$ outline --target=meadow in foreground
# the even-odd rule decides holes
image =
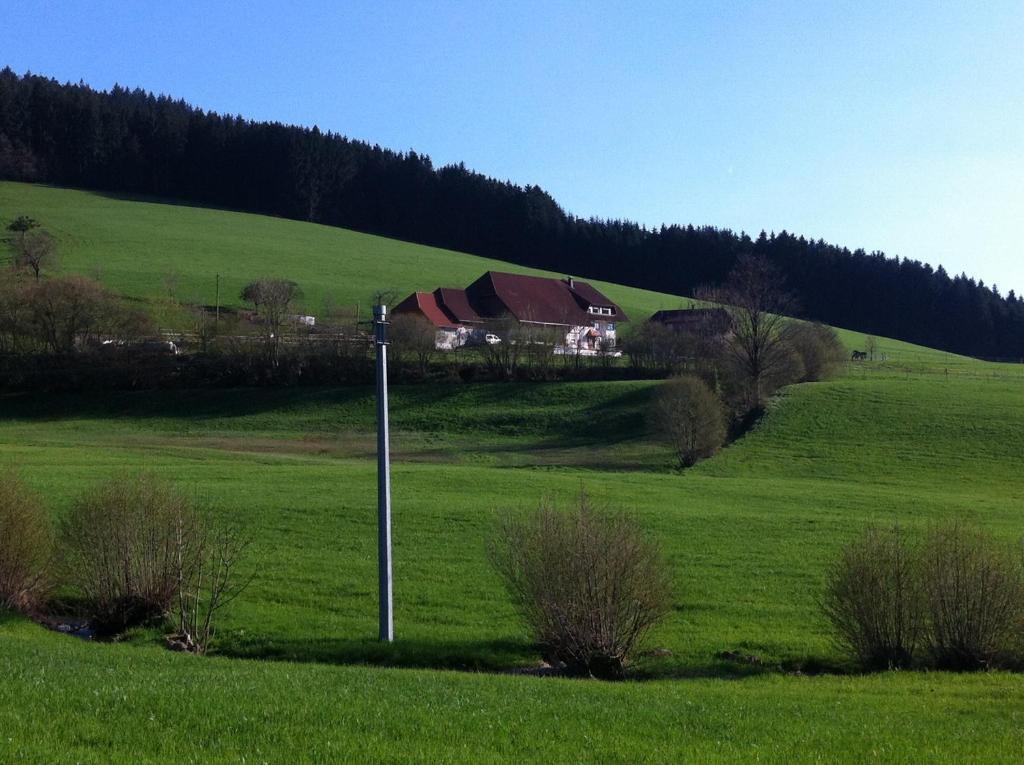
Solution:
[[[913,373],[876,364],[832,382],[791,387],[752,433],[700,467],[679,475],[665,449],[649,441],[642,416],[654,382],[399,388],[395,398],[396,645],[375,643],[374,472],[370,391],[231,391],[194,396],[127,394],[111,399],[68,397],[42,407],[32,398],[4,399],[0,452],[61,510],[80,487],[129,467],[146,467],[195,490],[210,512],[242,521],[255,537],[256,581],[228,614],[217,647],[222,656],[276,659],[270,662],[167,656],[148,631],[133,634],[134,645],[104,646],[79,643],[13,619],[3,624],[8,703],[0,704],[8,746],[34,746],[37,758],[90,742],[124,759],[188,752],[201,737],[179,738],[198,724],[220,755],[331,757],[327,742],[368,758],[490,755],[572,753],[590,735],[594,752],[727,757],[760,752],[770,760],[845,754],[1001,759],[1022,747],[1018,717],[1024,707],[1024,678],[1002,672],[968,677],[919,673],[803,678],[792,673],[852,670],[833,645],[816,605],[828,556],[867,521],[923,526],[938,518],[966,517],[1009,539],[1022,533],[1024,389],[1017,368],[975,364],[959,374]],[[640,660],[633,677],[655,679],[621,686],[534,678],[322,666],[353,663],[500,671],[533,664],[537,657],[486,562],[484,544],[500,508],[533,506],[543,494],[569,498],[583,485],[597,498],[623,506],[661,541],[679,587],[674,612],[649,643],[669,654]],[[109,718],[131,722],[150,703],[164,733],[146,737],[140,724],[108,725]],[[63,733],[53,740],[32,732],[35,718],[55,716]],[[87,679],[76,704],[66,704],[68,674]],[[418,725],[387,719],[398,708],[423,717]],[[759,657],[758,665],[718,658],[724,650]],[[197,703],[214,711],[200,724],[188,706]],[[457,728],[465,748],[444,748]],[[937,724],[959,709],[956,725]]]
[[[1024,756],[1024,676],[1012,674],[884,673],[861,677],[834,645],[817,607],[827,560],[868,521],[921,528],[941,518],[967,518],[1007,540],[1024,534],[1024,371],[882,340],[887,362],[852,365],[839,380],[789,387],[754,431],[699,467],[678,473],[669,450],[650,437],[645,415],[655,382],[399,386],[394,392],[396,644],[376,643],[376,535],[372,390],[359,388],[136,393],[0,397],[0,465],[14,464],[60,516],[80,490],[127,469],[150,469],[197,496],[206,513],[238,522],[252,534],[254,583],[226,614],[212,658],[175,655],[160,647],[158,631],[136,631],[123,644],[85,644],[8,615],[0,618],[0,761],[110,761],[555,760],[1012,761]],[[159,301],[162,273],[177,268],[186,300],[223,271],[225,295],[270,267],[303,282],[312,302],[341,285],[338,299],[357,300],[381,285],[410,289],[436,283],[439,270],[458,283],[500,264],[339,230],[210,210],[123,201],[81,192],[0,183],[0,201],[25,203],[61,237],[65,270],[92,273],[131,297]],[[539,659],[483,553],[498,511],[534,507],[544,495],[570,500],[583,485],[595,499],[624,508],[662,544],[678,590],[672,614],[653,635],[629,682],[616,684],[511,676]],[[677,304],[680,299],[608,287],[631,313]],[[864,338],[843,332],[850,349]]]

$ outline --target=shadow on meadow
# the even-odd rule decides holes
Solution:
[[[472,671],[501,672],[513,667],[527,665],[536,655],[536,650],[527,642],[505,639],[482,641],[453,641],[412,638],[400,638],[391,643],[383,643],[376,640],[339,637],[277,640],[229,641],[218,647],[217,655],[230,658],[350,665],[364,664],[394,667]]]
[[[223,658],[338,665],[367,665],[393,668],[442,670],[529,675],[561,675],[542,662],[540,648],[526,639],[505,638],[473,641],[398,637],[393,643],[383,643],[371,638],[329,638],[283,639],[255,637],[225,636],[215,653]],[[733,680],[765,675],[846,675],[858,673],[855,666],[824,657],[792,657],[776,662],[761,659],[742,650],[724,650],[706,657],[678,656],[654,645],[639,653],[627,669],[626,679],[632,681],[707,679]]]
[[[525,434],[551,438],[553,445],[571,446],[638,437],[645,433],[644,414],[651,395],[652,383],[628,383],[624,389],[613,383],[439,383],[391,386],[391,414],[393,428],[437,432],[477,432],[488,435],[515,436]],[[334,387],[280,388],[273,387],[107,392],[100,394],[55,394],[9,393],[0,395],[0,419],[54,421],[72,417],[98,419],[228,420],[276,413],[299,430],[304,424],[303,415],[328,414],[328,425],[375,427],[374,390],[372,386],[338,386]],[[313,425],[325,425],[320,419]]]

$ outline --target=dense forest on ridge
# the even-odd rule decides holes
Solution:
[[[687,296],[700,286],[720,283],[743,252],[762,253],[781,269],[807,317],[844,327],[980,357],[1024,358],[1024,300],[961,274],[957,277],[918,261],[850,249],[784,232],[751,236],[712,226],[674,225],[651,229],[629,221],[580,218],[566,213],[551,196],[536,185],[520,186],[486,177],[459,164],[435,168],[428,156],[412,151],[403,153],[352,140],[335,133],[208,112],[172,98],[116,86],[109,92],[29,74],[20,77],[8,68],[0,71],[0,179],[45,183],[157,197],[318,222],[481,255],[524,265]],[[32,210],[4,210],[2,217],[31,214]]]

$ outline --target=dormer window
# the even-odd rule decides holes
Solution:
[[[596,315],[602,315],[609,316],[613,315],[614,311],[611,307],[597,306],[592,305],[587,308],[588,313]]]

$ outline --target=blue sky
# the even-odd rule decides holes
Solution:
[[[1024,259],[1019,240],[1024,204],[1024,2],[706,2],[477,2],[17,3],[0,0],[3,25],[0,64],[106,88],[116,83],[172,94],[207,109],[328,129],[396,149],[416,148],[440,164],[459,161],[489,175],[544,187],[573,214],[629,218],[654,225],[666,222],[708,224],[751,232],[785,229],[828,241],[920,259],[1024,293]]]

